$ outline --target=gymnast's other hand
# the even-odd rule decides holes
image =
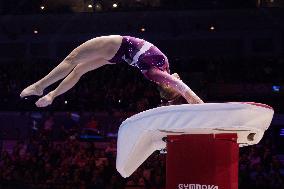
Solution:
[[[45,107],[51,104],[52,104],[52,103],[54,99],[54,97],[51,91],[49,94],[48,92],[48,94],[41,98],[35,103],[37,107]]]

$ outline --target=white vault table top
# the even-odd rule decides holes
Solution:
[[[166,148],[166,143],[161,139],[169,135],[196,134],[237,133],[238,137],[237,141],[240,146],[244,146],[256,144],[260,141],[271,122],[274,112],[272,108],[264,104],[249,102],[244,103],[232,102],[230,103],[215,103],[193,104],[188,104],[165,106],[152,109],[139,113],[125,120],[121,125],[118,132],[116,169],[124,177],[129,177],[154,151]]]

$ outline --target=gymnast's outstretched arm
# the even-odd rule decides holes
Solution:
[[[179,79],[175,77],[164,71],[162,71],[155,67],[153,67],[145,73],[146,77],[158,84],[158,85],[163,86],[169,87],[181,95],[186,99],[188,103],[193,104],[205,103],[188,87],[188,86]]]

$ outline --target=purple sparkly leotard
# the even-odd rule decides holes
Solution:
[[[121,63],[125,62],[132,66],[138,67],[143,74],[147,78],[159,84],[164,84],[171,87],[175,89],[184,97],[186,91],[190,90],[189,87],[180,80],[171,75],[170,74],[168,59],[157,47],[150,43],[146,41],[141,39],[128,36],[123,36],[121,45],[119,49],[115,55],[109,62],[114,63]]]
[[[165,71],[169,73],[169,66],[167,58],[159,49],[152,44],[146,41],[141,39],[128,36],[123,36],[122,42],[120,47],[116,54],[109,62],[114,63],[118,63],[125,62],[132,66],[134,66],[140,69],[143,74],[147,72],[153,66],[160,69],[161,71]]]

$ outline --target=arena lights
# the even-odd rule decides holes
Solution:
[[[40,9],[43,10],[45,9],[45,6],[41,5],[43,6],[40,6]]]
[[[112,7],[113,5],[113,8],[117,8],[118,6],[118,4],[117,3],[113,3]]]
[[[215,28],[214,26],[210,26],[210,30],[212,31],[216,29]]]
[[[140,31],[143,32],[147,31],[146,30],[145,27],[141,27]]]
[[[33,34],[38,34],[39,33],[37,29],[36,28],[33,32],[35,33]]]
[[[280,130],[279,136],[280,135],[282,137],[284,137],[284,128],[283,128],[281,129]]]
[[[94,7],[90,4],[89,3],[88,8],[91,8]]]
[[[280,88],[282,88],[278,85],[273,85],[272,88],[273,91],[276,92],[280,92]]]
[[[68,104],[68,101],[64,101],[65,104]]]
[[[102,9],[102,5],[100,3],[96,3],[95,6],[95,11],[101,11]]]

